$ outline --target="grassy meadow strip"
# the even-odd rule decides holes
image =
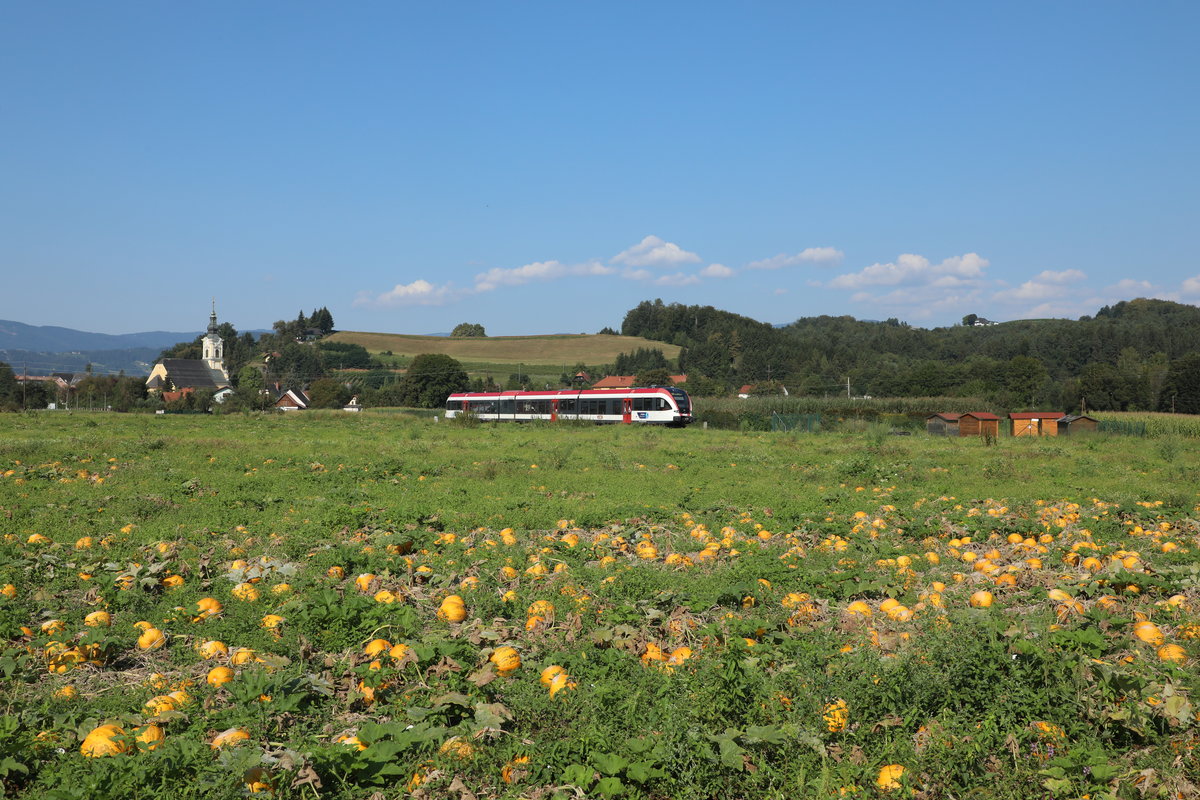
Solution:
[[[613,363],[621,353],[631,353],[640,348],[661,350],[667,359],[676,360],[682,347],[639,337],[598,334],[564,334],[536,336],[450,337],[339,331],[329,336],[329,341],[360,344],[373,354],[388,352],[396,356],[413,356],[425,353],[447,354],[462,362],[486,362],[511,368],[521,364],[559,366],[565,363],[568,369],[577,363],[594,364]]]
[[[1199,790],[1195,660],[1200,656],[1199,455],[1170,441],[1118,437],[977,440],[888,435],[883,431],[783,434],[564,425],[469,426],[400,413],[214,416],[0,415],[0,782],[7,796],[34,798],[136,797],[163,790],[184,798],[538,797],[722,798],[861,797],[1189,797]]]

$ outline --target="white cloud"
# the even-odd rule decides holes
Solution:
[[[375,296],[368,292],[360,292],[352,305],[364,307],[388,308],[415,305],[441,305],[457,298],[460,293],[453,288],[451,284],[435,285],[423,279],[419,279],[407,284],[398,284],[390,290]]]
[[[696,275],[689,275],[682,272],[677,272],[672,274],[659,277],[654,282],[655,285],[669,286],[686,286],[696,284],[700,282],[700,278]]]
[[[1097,297],[1086,300],[1078,300],[1068,297],[1057,297],[1038,304],[1021,313],[1018,318],[1025,319],[1066,318],[1076,318],[1085,314],[1093,313],[1103,304]]]
[[[697,254],[684,250],[674,243],[667,242],[654,235],[649,235],[636,245],[623,251],[611,259],[610,263],[621,264],[631,267],[647,267],[670,268],[690,263],[695,263],[701,260]]]
[[[1079,282],[1086,279],[1086,274],[1080,270],[1070,269],[1061,271],[1045,271],[1015,288],[999,291],[994,295],[994,299],[1003,302],[1045,302],[1060,297],[1065,285]],[[1031,309],[1030,314],[1037,317]]]
[[[879,295],[875,295],[865,291],[855,293],[851,298],[852,302],[866,303],[887,308],[901,309],[906,316],[915,319],[929,318],[933,312],[959,308],[978,303],[981,296],[980,289],[967,286],[956,287],[962,291],[949,291],[943,292],[933,291],[927,286],[919,287],[900,287]]]
[[[736,274],[734,270],[724,265],[717,263],[713,263],[700,271],[699,274],[701,277],[712,278],[728,278],[732,277]]]
[[[989,265],[989,261],[972,252],[959,256],[950,257],[937,264],[932,264],[926,257],[915,254],[903,254],[894,262],[873,264],[858,272],[839,275],[827,283],[830,288],[851,289],[863,289],[875,286],[894,286],[904,284],[930,284],[941,279],[951,278],[938,285],[955,285],[972,284],[984,278],[984,269]]]
[[[1187,296],[1193,296],[1200,295],[1200,275],[1187,278],[1183,281],[1181,287],[1181,294]]]
[[[785,288],[777,288],[773,291],[773,295],[780,296],[788,293],[789,290]]]
[[[1044,271],[1034,278],[1035,281],[1057,284],[1065,284],[1078,282],[1086,278],[1086,273],[1080,270],[1074,269],[1068,269],[1061,271]]]
[[[539,262],[534,262],[515,268],[494,268],[475,276],[475,291],[480,292],[490,291],[502,286],[518,286],[534,281],[545,281],[574,276],[599,276],[615,274],[617,270],[594,261],[570,265],[554,260]]]
[[[826,266],[840,264],[844,257],[844,252],[832,247],[811,247],[793,255],[782,253],[770,258],[752,262],[746,265],[748,269],[764,269],[771,270],[795,266],[808,263]]]

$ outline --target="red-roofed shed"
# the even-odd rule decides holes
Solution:
[[[1013,436],[1057,436],[1058,432],[1057,420],[1066,415],[1062,412],[1043,411],[1041,412],[1013,412],[1008,415],[1011,422],[1011,432]]]

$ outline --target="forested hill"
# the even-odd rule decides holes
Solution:
[[[895,319],[871,323],[848,317],[810,316],[780,328],[716,308],[645,301],[626,314],[621,333],[681,345],[680,365],[697,391],[726,389],[735,385],[780,381],[791,393],[822,394],[844,393],[848,378],[854,395],[891,396],[980,396],[1015,408],[1079,409],[1084,401],[1089,409],[1200,411],[1200,307],[1159,300],[1137,299],[1101,308],[1095,316],[1072,320],[1024,320],[985,326],[967,326],[921,329]]]

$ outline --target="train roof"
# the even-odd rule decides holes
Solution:
[[[661,392],[670,392],[672,387],[631,387],[633,388],[609,389],[572,389],[533,391],[512,390],[489,392],[455,392],[448,396],[453,398],[492,397],[511,397],[515,398],[524,397],[576,397],[581,395],[608,396],[623,394],[655,394]]]

